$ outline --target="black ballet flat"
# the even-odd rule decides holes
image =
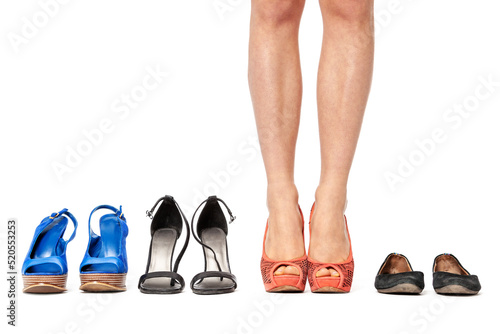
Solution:
[[[463,267],[455,256],[448,253],[440,254],[435,258],[433,268],[433,286],[436,293],[446,295],[475,295],[480,291],[481,287],[478,277],[476,275],[472,275]]]
[[[205,270],[194,276],[191,282],[191,288],[194,293],[203,295],[207,295],[229,293],[235,291],[237,284],[236,278],[231,272],[229,262],[227,243],[228,224],[219,202],[223,204],[229,213],[230,219],[229,224],[235,219],[225,202],[215,196],[210,196],[200,204],[194,214],[191,223],[191,227],[193,235],[197,242],[202,246],[205,259]],[[195,228],[194,223],[195,217],[197,212],[203,204],[205,204],[200,214]]]
[[[396,294],[420,294],[424,288],[424,274],[419,271],[413,271],[409,261],[404,255],[396,253],[390,253],[387,257],[379,270],[375,280],[375,287],[379,293]]]

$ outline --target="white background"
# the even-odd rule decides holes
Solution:
[[[18,264],[20,268],[37,224],[46,216],[67,206],[80,222],[76,239],[68,245],[69,292],[58,295],[19,295],[18,331],[43,333],[158,332],[254,333],[275,332],[334,332],[417,333],[482,332],[495,327],[498,270],[499,200],[500,86],[482,100],[473,97],[482,77],[500,82],[499,2],[488,0],[424,0],[376,1],[376,59],[372,90],[350,181],[347,215],[352,238],[356,270],[351,294],[339,295],[296,294],[274,295],[264,293],[259,266],[266,217],[264,168],[254,144],[256,133],[247,83],[247,53],[250,0],[220,0],[232,9],[219,15],[212,0],[182,1],[71,1],[62,5],[48,22],[16,49],[8,38],[22,35],[23,26],[42,10],[39,1],[2,1],[0,6],[1,50],[0,74],[1,220],[16,217],[19,221]],[[135,285],[145,268],[150,237],[146,211],[163,194],[173,195],[190,218],[195,204],[214,192],[226,201],[237,217],[228,235],[231,266],[240,283],[236,293],[218,296],[197,296],[187,288],[183,294],[169,296],[140,294]],[[78,267],[87,245],[89,211],[99,204],[122,205],[131,230],[127,240],[129,260],[128,291],[120,294],[86,294],[79,291]],[[315,84],[322,30],[318,1],[307,1],[300,34],[304,87],[303,114],[297,150],[296,180],[304,213],[310,210],[319,174],[319,153],[315,97]],[[393,251],[407,255],[415,269],[425,272],[426,288],[421,296],[378,295],[372,284],[384,256]],[[453,252],[467,269],[478,276],[484,288],[478,296],[458,298],[440,297],[432,290],[432,261],[441,252]],[[114,126],[81,162],[59,180],[53,169],[54,162],[65,163],[68,147],[75,149],[86,139],[83,132],[97,128],[103,119],[110,119]],[[169,73],[127,116],[114,112],[112,104],[141,85],[149,66]],[[178,272],[188,281],[203,268],[202,248],[192,240]],[[385,177],[387,172],[397,173],[399,158],[410,159],[412,155],[420,164],[391,190]],[[439,127],[447,138],[424,157],[415,142],[430,138]],[[470,116],[460,121],[446,121],[447,109],[469,102]],[[237,166],[232,175],[215,183],[210,173],[224,174],[228,164]],[[1,279],[1,305],[7,305],[5,279]],[[4,222],[1,233],[2,262],[6,262]],[[2,310],[2,331],[8,326]]]

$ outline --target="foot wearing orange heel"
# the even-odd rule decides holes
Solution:
[[[316,202],[311,211],[310,224],[310,243],[308,255],[309,261],[309,279],[312,292],[346,292],[350,291],[354,266],[350,244],[350,240],[344,213],[346,202],[345,197],[345,193],[333,191],[319,187],[316,193]]]
[[[300,292],[304,291],[307,278],[307,256],[304,249],[302,251],[302,256],[294,257],[289,260],[279,260],[269,257],[266,252],[266,240],[268,240],[267,236],[269,236],[269,221],[267,222],[261,262],[261,272],[266,292]]]
[[[304,223],[301,211],[297,204],[298,196],[295,187],[287,189],[272,189],[268,190],[268,199],[269,217],[264,239],[263,254],[261,264],[262,274],[266,291],[273,292],[304,291],[307,274],[307,257],[305,253],[303,230]]]

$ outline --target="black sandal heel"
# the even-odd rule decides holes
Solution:
[[[172,196],[166,195],[158,200],[150,211],[146,212],[148,217],[152,218],[151,227],[151,241],[146,269],[146,273],[140,277],[138,287],[142,293],[151,294],[172,294],[181,292],[184,288],[185,284],[184,279],[177,272],[179,264],[188,245],[190,234],[189,224],[184,214],[177,203]],[[183,221],[186,228],[186,235],[184,244],[176,260],[172,271],[172,263],[174,250],[176,243],[182,232],[183,226]],[[153,218],[153,213],[156,207],[161,201],[163,201],[157,211]]]
[[[224,214],[218,202],[222,203],[228,211],[230,218],[229,224],[233,222],[235,218],[225,202],[215,196],[210,196],[198,206],[194,214],[191,223],[191,228],[195,239],[203,248],[205,259],[205,271],[194,276],[191,282],[191,288],[194,293],[205,295],[229,293],[235,291],[237,284],[236,278],[230,271],[227,243],[228,224]],[[204,203],[205,205],[198,218],[196,229],[194,227],[194,220],[197,212]]]

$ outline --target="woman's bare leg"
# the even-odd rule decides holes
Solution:
[[[252,0],[249,52],[249,83],[261,149],[267,176],[267,204],[269,211],[268,230],[265,249],[267,256],[274,260],[290,260],[304,255],[304,247],[302,233],[302,224],[298,208],[298,194],[294,182],[294,167],[295,149],[299,123],[302,92],[302,83],[298,44],[298,31],[305,0]],[[274,274],[300,274],[296,268],[282,266]]]
[[[320,182],[316,192],[316,207],[312,221],[309,256],[316,261],[336,263],[346,260],[349,255],[349,244],[343,216],[346,203],[346,186],[359,135],[370,88],[372,75],[374,51],[373,24],[373,0],[320,0],[324,28],[322,49],[319,67],[317,91],[319,127],[321,146],[321,173]],[[334,270],[321,269],[316,276],[339,275]]]

